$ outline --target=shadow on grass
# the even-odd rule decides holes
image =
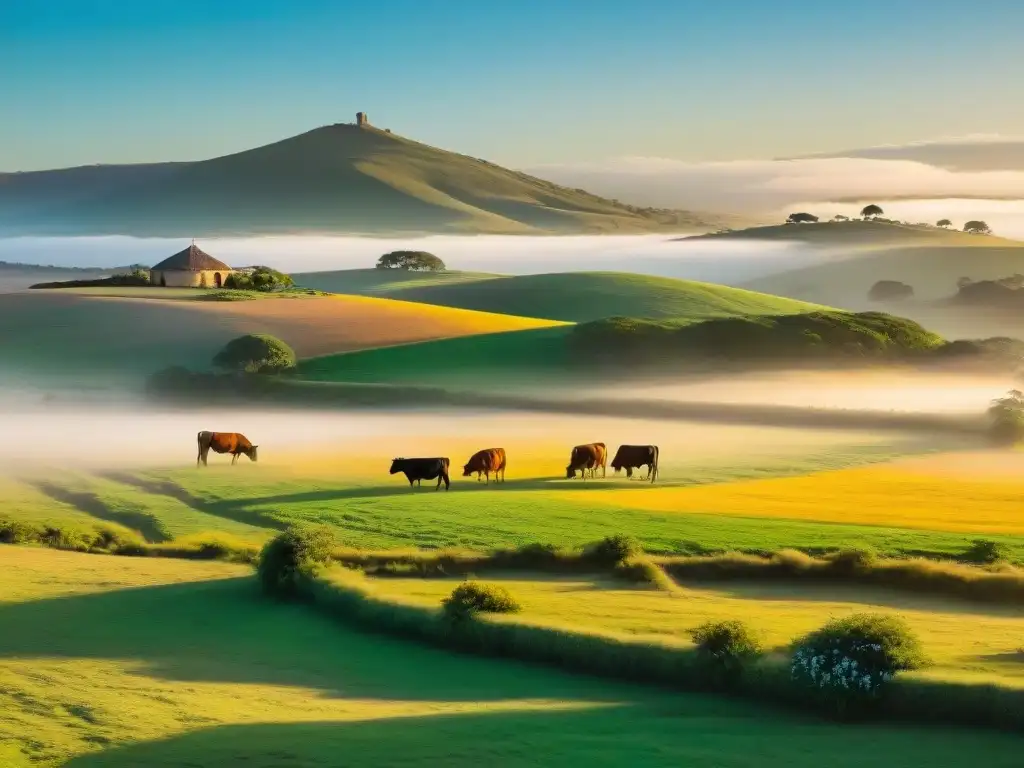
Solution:
[[[642,689],[608,685],[600,681],[554,674],[544,668],[456,655],[387,637],[358,633],[301,605],[276,603],[259,595],[252,577],[132,589],[0,605],[0,658],[115,659],[138,663],[138,673],[174,681],[222,682],[305,687],[329,697],[365,699],[451,701],[488,701],[547,698],[572,700],[615,701],[645,693]]]
[[[1024,647],[1015,651],[1011,652],[983,655],[976,657],[978,661],[989,663],[1015,663],[1024,665]]]
[[[871,762],[891,768],[951,768],[974,764],[981,754],[987,768],[1019,767],[1019,739],[998,734],[883,727],[847,727],[803,721],[735,705],[725,705],[696,697],[680,697],[663,706],[639,705],[554,711],[453,714],[358,721],[226,725],[174,736],[164,740],[123,746],[69,761],[65,768],[168,768],[172,766],[246,766],[250,768],[324,768],[328,766],[420,766],[520,768],[543,766],[643,766],[647,768],[714,768],[750,766],[769,768],[859,768],[864,765],[865,749],[870,749]]]
[[[95,494],[87,491],[69,489],[47,481],[37,480],[25,480],[24,482],[52,499],[69,505],[90,516],[109,522],[118,524],[139,532],[148,543],[159,543],[168,541],[171,537],[155,518],[145,512],[137,511],[113,509]]]
[[[280,530],[287,528],[287,524],[248,508],[256,501],[249,499],[244,499],[225,501],[209,501],[195,495],[172,481],[155,479],[118,471],[99,472],[100,477],[152,494],[165,496],[174,499],[198,512],[220,517],[243,524]]]

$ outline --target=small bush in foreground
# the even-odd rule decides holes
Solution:
[[[973,564],[990,565],[1007,560],[1006,547],[998,542],[987,540],[975,540],[962,557],[964,561]]]
[[[624,535],[614,535],[605,538],[589,546],[585,553],[585,557],[595,563],[610,567],[616,566],[642,554],[641,546],[635,538]]]
[[[521,607],[509,591],[500,585],[488,584],[471,581],[467,581],[455,588],[449,597],[444,600],[442,604],[446,616],[453,619],[463,619],[477,612],[506,613],[515,613],[520,611]]]
[[[882,695],[887,684],[901,671],[916,669],[924,664],[924,658],[918,638],[902,620],[896,617],[877,614],[856,614],[830,622],[800,641],[792,659],[791,673],[794,680],[808,688],[838,715],[843,716],[866,709]]]
[[[743,622],[738,620],[707,622],[691,630],[690,634],[696,646],[700,660],[716,682],[722,684],[728,684],[741,677],[745,665],[759,656],[762,650],[761,644],[755,633]]]
[[[294,527],[280,534],[266,544],[260,552],[257,568],[257,575],[262,588],[266,594],[281,597],[294,597],[297,593],[297,579],[302,571],[314,566],[327,564],[331,559],[335,543],[333,530],[328,526],[312,526],[308,527]]]

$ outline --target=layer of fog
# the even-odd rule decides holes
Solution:
[[[509,476],[528,467],[557,477],[574,445],[602,440],[609,445],[658,443],[668,464],[706,464],[712,460],[744,462],[754,458],[830,444],[884,444],[894,437],[872,433],[670,422],[640,418],[538,414],[490,411],[398,412],[293,411],[287,412],[240,407],[229,410],[158,411],[151,408],[55,405],[45,408],[0,411],[6,437],[0,444],[0,474],[17,476],[40,469],[60,468],[66,471],[156,467],[193,467],[197,457],[197,432],[206,430],[243,432],[259,449],[257,468],[291,466],[298,468],[336,464],[339,475],[379,471],[382,482],[388,482],[389,461],[396,456],[449,456],[455,470],[476,450],[500,445],[509,452]],[[210,454],[210,465],[228,465],[231,458]],[[252,465],[242,457],[243,471]]]
[[[817,372],[788,372],[711,377],[693,381],[661,381],[595,388],[589,395],[634,400],[638,398],[684,402],[785,406],[820,409],[933,414],[965,414],[982,412],[993,398],[1004,396],[1009,388],[1019,386],[1010,377],[917,373],[863,372],[851,371],[839,373]]]
[[[946,199],[950,204],[937,218],[965,219],[965,210],[953,209],[952,202],[964,198],[1014,201],[1016,216],[1003,222],[1001,231],[1010,236],[1024,236],[1024,171],[957,172],[919,162],[856,158],[827,158],[693,163],[665,158],[625,157],[598,163],[547,166],[529,169],[533,173],[566,185],[583,187],[596,193],[645,205],[743,212],[777,212],[805,201],[852,200],[869,199],[874,202],[903,199]]]
[[[786,269],[814,264],[824,256],[805,246],[782,242],[766,243],[734,241],[681,241],[665,235],[640,236],[577,236],[553,237],[493,236],[435,236],[415,238],[381,238],[305,236],[203,239],[196,244],[232,266],[263,264],[292,273],[365,268],[372,267],[380,255],[396,249],[424,250],[438,255],[450,269],[515,274],[607,270],[735,284]],[[189,240],[117,237],[27,238],[0,239],[0,261],[46,264],[72,267],[117,267],[135,263],[151,265],[188,246]]]

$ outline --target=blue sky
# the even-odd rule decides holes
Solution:
[[[368,1],[204,0],[0,0],[0,170],[19,170],[90,163],[203,158],[256,146],[367,111],[374,123],[418,140],[513,166],[597,160],[620,155],[662,156],[694,161],[770,157],[977,133],[1024,134],[1024,52],[1020,46],[1024,4],[1018,0],[812,2],[808,0],[519,0],[406,0]]]

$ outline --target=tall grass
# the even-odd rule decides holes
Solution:
[[[820,713],[816,700],[791,678],[788,659],[769,655],[745,665],[742,676],[723,677],[713,666],[703,663],[697,650],[594,633],[532,625],[518,620],[478,615],[456,623],[446,619],[442,609],[392,602],[374,594],[364,575],[347,569],[328,568],[303,571],[297,584],[301,596],[326,615],[359,628],[415,640],[453,651],[540,663],[573,672],[685,690],[724,693]],[[985,726],[1024,732],[1024,690],[987,686],[899,679],[890,683],[886,696],[879,699],[872,715],[883,719]]]

